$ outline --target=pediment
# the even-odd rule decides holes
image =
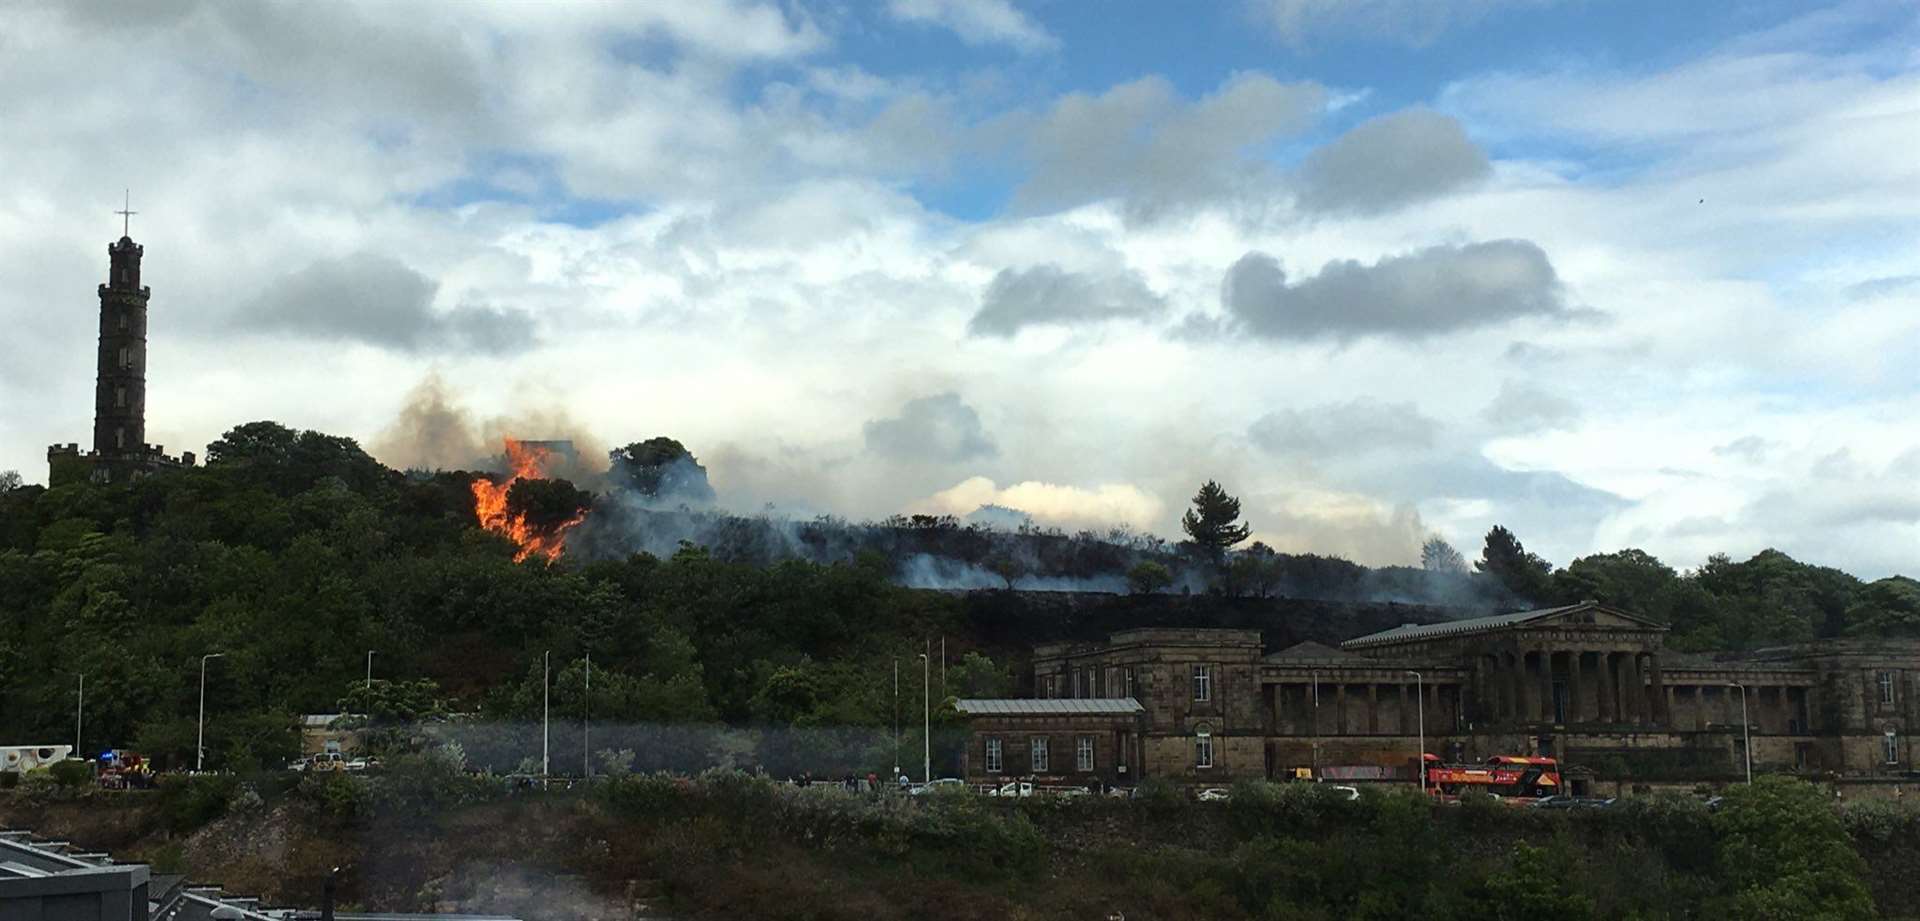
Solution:
[[[1546,626],[1580,628],[1641,630],[1652,629],[1666,629],[1666,625],[1622,610],[1594,603],[1571,605],[1542,617],[1526,621],[1525,626],[1532,627]]]

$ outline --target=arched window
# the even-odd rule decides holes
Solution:
[[[1887,730],[1883,737],[1884,760],[1888,765],[1898,764],[1900,760],[1899,756],[1898,735],[1894,730]]]
[[[1213,744],[1210,729],[1207,725],[1203,724],[1196,729],[1195,740],[1195,768],[1211,768],[1214,762],[1213,753]]]

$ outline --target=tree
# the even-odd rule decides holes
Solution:
[[[1193,506],[1183,517],[1183,528],[1193,542],[1217,562],[1222,560],[1227,549],[1251,536],[1251,525],[1237,523],[1241,508],[1240,501],[1226,492],[1217,482],[1209,480],[1201,487],[1192,500]]]
[[[1452,574],[1465,574],[1468,570],[1466,561],[1462,554],[1443,538],[1437,534],[1428,538],[1422,546],[1421,557],[1422,567],[1425,571]]]
[[[0,495],[21,488],[23,482],[21,475],[15,470],[0,471]]]
[[[1136,594],[1152,594],[1164,589],[1172,583],[1173,576],[1166,566],[1154,561],[1142,561],[1131,568],[1126,575],[1130,590]]]
[[[633,443],[609,452],[608,478],[618,487],[628,488],[648,498],[699,503],[711,502],[716,498],[704,468],[684,445],[672,438],[661,436]]]
[[[1493,578],[1514,595],[1528,602],[1536,603],[1549,596],[1551,564],[1544,559],[1525,550],[1519,539],[1504,527],[1496,525],[1487,533],[1482,559],[1475,563],[1476,570]]]
[[[1004,581],[1006,590],[1012,590],[1016,581],[1025,574],[1025,567],[1017,560],[1010,557],[1001,556],[990,560],[986,566],[989,570]]]
[[[538,533],[550,533],[561,526],[576,519],[592,505],[592,494],[579,489],[565,479],[522,479],[514,482],[507,493],[506,510],[509,515],[519,517]]]
[[[1920,581],[1902,576],[1892,576],[1867,584],[1860,594],[1860,599],[1847,609],[1848,632],[1855,635],[1880,637],[1903,636],[1920,636]]]
[[[1832,803],[1820,788],[1785,775],[1758,777],[1754,784],[1731,787],[1711,822],[1717,838],[1720,871],[1731,892],[1730,905],[1715,916],[1750,921],[1838,921],[1876,917],[1874,903],[1862,880],[1866,868]]]

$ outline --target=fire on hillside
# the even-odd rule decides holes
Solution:
[[[504,438],[504,453],[510,473],[502,483],[481,476],[471,482],[476,517],[483,528],[507,537],[518,547],[514,558],[517,563],[537,554],[551,561],[564,554],[568,533],[585,519],[587,512],[583,509],[574,512],[571,517],[553,522],[538,522],[523,509],[515,509],[510,501],[515,485],[522,482],[549,478],[558,459],[548,444]]]

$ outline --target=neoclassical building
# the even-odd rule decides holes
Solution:
[[[1561,607],[1389,629],[1329,646],[1307,642],[1267,653],[1259,630],[1146,628],[1113,633],[1105,642],[1048,644],[1033,649],[1031,702],[961,701],[973,727],[965,770],[974,781],[1024,775],[1055,783],[1130,783],[1146,776],[1209,784],[1240,778],[1292,776],[1300,768],[1354,778],[1408,776],[1420,746],[1449,760],[1480,760],[1496,754],[1545,754],[1606,779],[1663,782],[1724,779],[1743,771],[1749,739],[1755,769],[1853,777],[1903,778],[1915,768],[1912,733],[1920,728],[1920,641],[1825,641],[1735,655],[1680,654],[1663,649],[1665,626],[1613,607],[1586,602]]]

